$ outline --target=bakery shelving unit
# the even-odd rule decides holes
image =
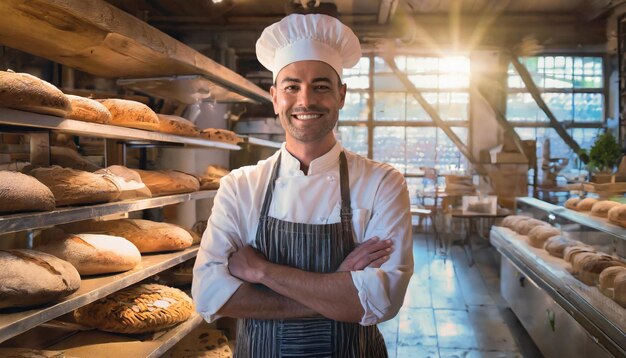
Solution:
[[[501,293],[545,356],[590,357],[626,357],[626,316],[623,308],[600,292],[598,288],[585,285],[568,272],[569,265],[564,260],[550,256],[546,251],[532,247],[509,229],[493,226],[490,235],[490,242],[502,254],[501,267]],[[595,242],[613,242],[612,249],[621,252],[617,247],[626,241],[626,230],[610,223],[603,219],[593,217],[531,198],[520,198],[517,205],[526,213],[532,213],[535,218],[539,218],[559,225],[563,231],[569,231],[584,242],[589,238],[602,239]]]
[[[70,312],[75,309],[97,300],[185,261],[196,256],[198,249],[198,244],[183,251],[160,254],[144,254],[140,265],[132,270],[113,275],[100,275],[92,277],[83,278],[79,290],[58,303],[49,305],[43,308],[16,311],[15,313],[4,313],[0,315],[0,341],[4,341],[50,320]]]
[[[86,2],[69,0],[49,1],[37,0],[25,2],[18,0],[0,1],[0,44],[51,60],[96,76],[126,80],[129,88],[141,83],[140,91],[144,92],[156,82],[141,80],[150,78],[172,83],[177,90],[159,88],[157,93],[151,92],[155,97],[181,100],[180,89],[187,98],[224,102],[241,101],[268,103],[272,100],[269,94],[236,73],[218,64],[189,47],[104,1],[94,0]],[[49,159],[49,132],[55,131],[82,136],[105,138],[106,165],[124,164],[126,146],[168,146],[240,150],[239,146],[197,138],[192,138],[121,127],[69,120],[52,116],[0,108],[0,130],[28,133],[30,137],[31,163],[44,165]],[[133,270],[118,274],[83,279],[79,291],[59,302],[31,310],[0,314],[0,343],[23,333],[28,334],[44,328],[50,321],[82,306],[196,256],[198,250],[197,246],[178,252],[143,256],[141,265]],[[80,332],[53,345],[39,348],[66,350],[68,355],[93,357],[103,353],[109,356],[111,351],[123,351],[125,356],[156,357],[162,354],[203,320],[195,313],[189,320],[167,331],[161,332],[148,339],[140,339],[97,332]],[[57,224],[214,197],[215,190],[192,193],[77,207],[60,208],[51,212],[8,215],[0,217],[0,234],[40,228]],[[281,144],[252,137],[245,137],[244,144],[278,148]],[[80,347],[88,336],[97,336],[101,344]],[[182,85],[187,80],[199,85],[191,92]]]

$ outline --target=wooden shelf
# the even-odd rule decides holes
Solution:
[[[138,78],[180,75],[202,75],[226,90],[234,92],[261,103],[269,103],[271,98],[268,92],[263,90],[235,72],[213,61],[195,50],[131,15],[101,0],[93,0],[88,2],[69,0],[50,1],[36,0],[25,2],[21,0],[5,0],[0,3],[0,43],[98,76],[112,78]]]
[[[240,137],[244,138],[244,143],[246,143],[252,145],[262,146],[266,147],[279,149],[283,146],[281,142],[276,142],[268,140],[256,138],[255,137],[240,135]]]
[[[196,256],[198,251],[198,245],[182,251],[160,254],[148,254],[142,255],[142,263],[132,270],[118,274],[108,275],[101,275],[81,280],[81,286],[79,290],[62,301],[55,304],[51,304],[46,307],[11,313],[0,313],[0,342],[7,340],[50,320],[65,314],[142,280],[164,270],[174,266]]]
[[[210,190],[206,191],[202,191],[151,198],[116,202],[95,205],[75,207],[62,207],[49,212],[23,213],[10,215],[0,216],[0,233],[8,233],[32,229],[36,229],[71,222],[79,221],[114,214],[134,211],[186,202],[192,200],[211,198],[215,196],[217,190]]]
[[[103,138],[119,139],[131,142],[147,142],[170,143],[178,144],[188,146],[214,148],[233,150],[240,150],[241,148],[237,145],[198,138],[180,136],[124,127],[79,121],[53,116],[4,108],[0,108],[0,125],[5,125],[21,127],[27,127],[29,131],[35,128],[54,130],[74,135]]]

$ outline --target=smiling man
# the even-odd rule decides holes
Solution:
[[[344,149],[336,140],[333,131],[346,96],[346,85],[342,83],[342,69],[354,66],[361,56],[360,45],[354,33],[334,17],[315,15],[291,15],[265,29],[257,43],[257,56],[260,62],[274,74],[274,85],[271,89],[273,106],[286,132],[286,140],[281,149],[269,158],[253,166],[236,169],[222,179],[196,261],[192,291],[197,310],[208,322],[224,316],[238,318],[236,357],[387,357],[386,346],[375,324],[394,317],[400,308],[413,270],[411,231],[408,191],[403,176],[390,166],[369,160]]]

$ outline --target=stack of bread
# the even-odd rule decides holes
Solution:
[[[610,223],[616,224],[622,227],[626,227],[626,204],[622,204],[614,201],[606,200],[600,200],[593,198],[588,198],[582,199],[578,197],[574,197],[567,200],[564,204],[566,208],[582,212],[589,212],[590,215],[602,218],[607,218]]]

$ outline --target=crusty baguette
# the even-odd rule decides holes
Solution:
[[[199,181],[196,177],[182,172],[170,170],[156,171],[149,171],[137,169],[132,169],[140,175],[143,182],[150,190],[153,196],[159,196],[168,195],[198,191],[200,187]]]
[[[0,107],[4,107],[33,112],[52,115],[61,117],[65,117],[71,109],[70,101],[58,88],[47,82],[29,74],[4,71],[0,71]]]
[[[178,116],[161,114],[157,114],[159,121],[159,127],[158,131],[164,133],[179,135],[184,136],[195,137],[199,135],[199,131],[195,125],[190,121],[184,118]]]

